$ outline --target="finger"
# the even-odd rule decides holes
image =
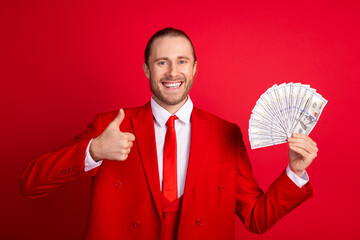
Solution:
[[[128,155],[126,154],[120,154],[119,156],[119,160],[121,160],[122,161],[127,159]]]
[[[305,150],[296,146],[289,146],[290,149],[301,155],[305,158],[307,158],[311,157],[311,154],[309,153]]]
[[[124,140],[120,140],[119,143],[121,148],[130,148],[128,149],[132,148],[133,144],[134,143],[125,139]]]
[[[316,148],[316,143],[315,143],[309,138],[291,138],[290,140],[289,138],[289,143],[298,144],[298,143],[308,145],[311,149],[311,151],[317,152],[318,150],[317,146]]]
[[[310,152],[310,153],[305,150],[301,148],[299,148],[296,146],[289,146],[289,148],[299,154],[305,159],[310,159],[311,161],[317,157],[317,151],[315,152]]]
[[[297,138],[304,139],[311,142],[312,144],[316,146],[316,144],[309,136],[302,134],[298,133],[294,133],[292,134],[293,138]]]
[[[308,143],[314,147],[318,146],[317,145],[311,138],[305,135],[301,134],[299,134],[299,135],[294,133],[292,138],[288,138],[288,142],[304,142]]]
[[[310,146],[314,151],[318,151],[314,149],[317,149],[316,143],[314,142],[309,138],[307,139],[298,139],[297,142],[301,142],[306,144]]]
[[[309,136],[305,135],[305,139],[310,142],[313,146],[316,146],[317,145],[315,141],[312,140]]]
[[[304,150],[310,154],[314,153],[315,152],[317,151],[313,148],[314,147],[310,145],[302,142],[299,142],[295,143],[289,143],[289,148],[290,146],[300,148]]]
[[[125,137],[123,138],[122,139],[118,141],[118,145],[119,149],[130,148],[130,144],[128,143],[132,143],[128,141],[126,137]]]
[[[135,135],[131,133],[127,133],[129,132],[125,133],[126,136],[128,141],[132,141],[131,142],[135,140]]]
[[[131,149],[129,148],[124,148],[120,150],[120,154],[128,155],[130,153]]]
[[[118,114],[112,122],[118,126],[120,126],[120,125],[125,117],[125,114],[123,109],[120,109]]]

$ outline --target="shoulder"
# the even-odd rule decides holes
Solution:
[[[94,121],[93,120],[93,124],[101,127],[101,129],[105,129],[111,121],[113,121],[115,118],[119,113],[120,107],[119,109],[103,112],[97,114]],[[149,104],[150,103],[148,103],[143,106],[123,108],[125,115],[125,117],[121,125],[121,126],[126,128],[131,125],[130,120],[132,118],[136,116],[143,109],[147,109]]]
[[[232,122],[226,120],[214,114],[207,111],[205,111],[196,107],[194,107],[193,110],[193,114],[199,118],[202,119],[209,121],[211,126],[216,129],[221,129],[222,131],[226,130],[231,131],[231,132],[236,130],[239,129],[238,125]]]
[[[146,106],[146,105],[142,106],[132,107],[123,108],[125,115],[125,120],[137,115],[140,110]],[[109,119],[113,119],[118,115],[120,108],[119,109],[103,112],[96,114],[104,120]]]

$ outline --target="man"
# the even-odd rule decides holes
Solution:
[[[316,156],[317,150],[316,144],[307,136],[298,134],[289,139],[289,166],[274,182],[264,195],[254,179],[239,127],[193,106],[188,94],[192,86],[197,64],[195,52],[191,41],[183,31],[171,28],[167,28],[158,32],[149,40],[145,52],[144,72],[150,83],[150,87],[153,94],[151,101],[144,106],[99,114],[86,130],[71,142],[50,153],[45,154],[32,160],[27,166],[21,178],[21,191],[27,196],[34,197],[47,195],[67,183],[86,175],[92,176],[92,193],[89,216],[85,239],[234,239],[234,218],[235,212],[249,230],[256,233],[261,233],[267,230],[279,219],[313,194],[304,171],[311,163]]]

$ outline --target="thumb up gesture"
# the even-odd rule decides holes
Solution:
[[[90,154],[94,161],[98,161],[104,159],[119,161],[126,160],[133,144],[132,142],[135,140],[135,136],[130,133],[120,131],[120,126],[125,116],[123,109],[120,109],[119,113],[113,121],[109,123],[106,129],[103,131],[101,135],[96,138],[91,142],[90,149]]]

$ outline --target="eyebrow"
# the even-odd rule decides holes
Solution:
[[[166,57],[162,57],[155,59],[155,62],[162,60],[170,60]]]
[[[178,59],[186,59],[190,60],[190,58],[186,56],[179,56]]]
[[[156,59],[155,58],[155,62],[162,60],[169,60],[169,58],[165,57],[161,57]],[[177,59],[186,59],[190,60],[190,58],[186,56],[178,56]]]

